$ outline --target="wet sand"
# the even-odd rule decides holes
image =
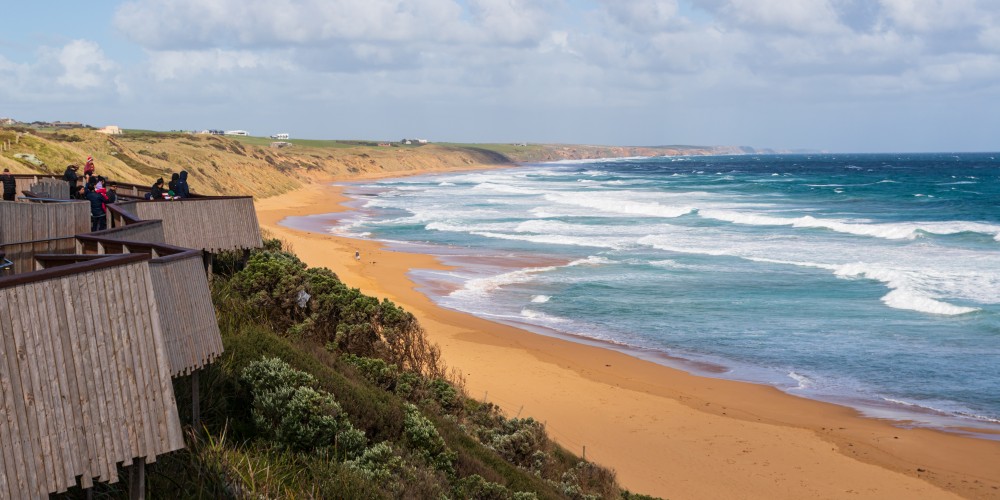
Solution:
[[[697,376],[613,350],[542,335],[442,308],[420,293],[406,274],[412,269],[446,269],[432,256],[389,251],[381,243],[287,228],[279,224],[285,217],[338,212],[348,209],[340,188],[319,182],[296,191],[256,202],[261,224],[272,236],[285,240],[306,264],[331,268],[343,281],[373,296],[389,298],[416,315],[434,343],[440,344],[445,362],[464,377],[468,394],[500,405],[509,416],[532,417],[545,423],[551,436],[569,450],[615,470],[622,485],[632,491],[672,498],[1000,498],[1000,441],[980,439],[928,429],[905,429],[895,423],[861,416],[851,408],[796,397],[766,386]]]

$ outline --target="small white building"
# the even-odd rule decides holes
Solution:
[[[241,136],[247,136],[249,135],[247,131],[243,130],[229,130],[224,132],[224,135]]]
[[[120,135],[123,133],[120,127],[115,125],[109,125],[97,130],[98,132],[110,135]]]
[[[270,138],[278,140],[286,140],[290,137],[288,133],[277,133],[279,134],[274,134],[270,136]]]

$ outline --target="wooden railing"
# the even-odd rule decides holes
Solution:
[[[77,485],[87,489],[96,481],[117,482],[117,463],[131,464],[136,457],[155,462],[155,456],[185,447],[170,378],[168,357],[146,254],[106,256],[0,280],[0,381],[0,445],[3,455],[3,467],[0,471],[0,498],[44,498]]]
[[[251,198],[201,198],[173,201],[126,201],[108,208],[111,229],[89,233],[89,206],[84,202],[35,199],[52,203],[0,203],[0,239],[0,249],[15,260],[15,275],[0,278],[0,498],[43,498],[76,485],[89,489],[94,480],[117,482],[116,466],[123,463],[136,472],[161,454],[184,447],[170,378],[191,374],[192,390],[197,395],[197,370],[216,359],[223,350],[201,251],[260,247],[261,237]],[[23,240],[38,231],[49,238]],[[197,398],[192,418],[197,421]]]
[[[258,248],[263,244],[252,197],[199,197],[195,198],[170,201],[135,201],[117,204],[123,209],[135,214],[137,219],[146,220],[162,220],[165,240],[171,244],[191,248],[203,249],[213,253],[230,250]]]
[[[69,186],[67,181],[63,180],[61,175],[21,174],[14,174],[16,181],[16,192],[31,191],[48,198],[63,199],[68,199],[69,195]],[[141,199],[150,191],[150,186],[122,182],[118,182],[118,195]],[[36,189],[35,185],[44,184],[51,187],[53,196],[47,196],[48,188]],[[77,184],[82,186],[82,170],[79,173],[81,177]],[[59,194],[60,184],[61,182],[62,193],[66,194]]]

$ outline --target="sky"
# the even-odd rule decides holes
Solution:
[[[158,130],[242,129],[259,136],[285,132],[294,138],[396,140],[406,137],[442,142],[550,142],[617,145],[730,145],[848,152],[1000,151],[1000,0],[153,0],[103,1],[52,0],[4,5],[5,28],[0,36],[0,115],[24,121],[55,120]]]

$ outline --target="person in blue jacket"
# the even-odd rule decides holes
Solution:
[[[96,178],[88,184],[85,195],[86,200],[90,202],[91,218],[92,223],[91,232],[107,229],[107,219],[104,206],[107,200],[104,195],[96,191]]]

